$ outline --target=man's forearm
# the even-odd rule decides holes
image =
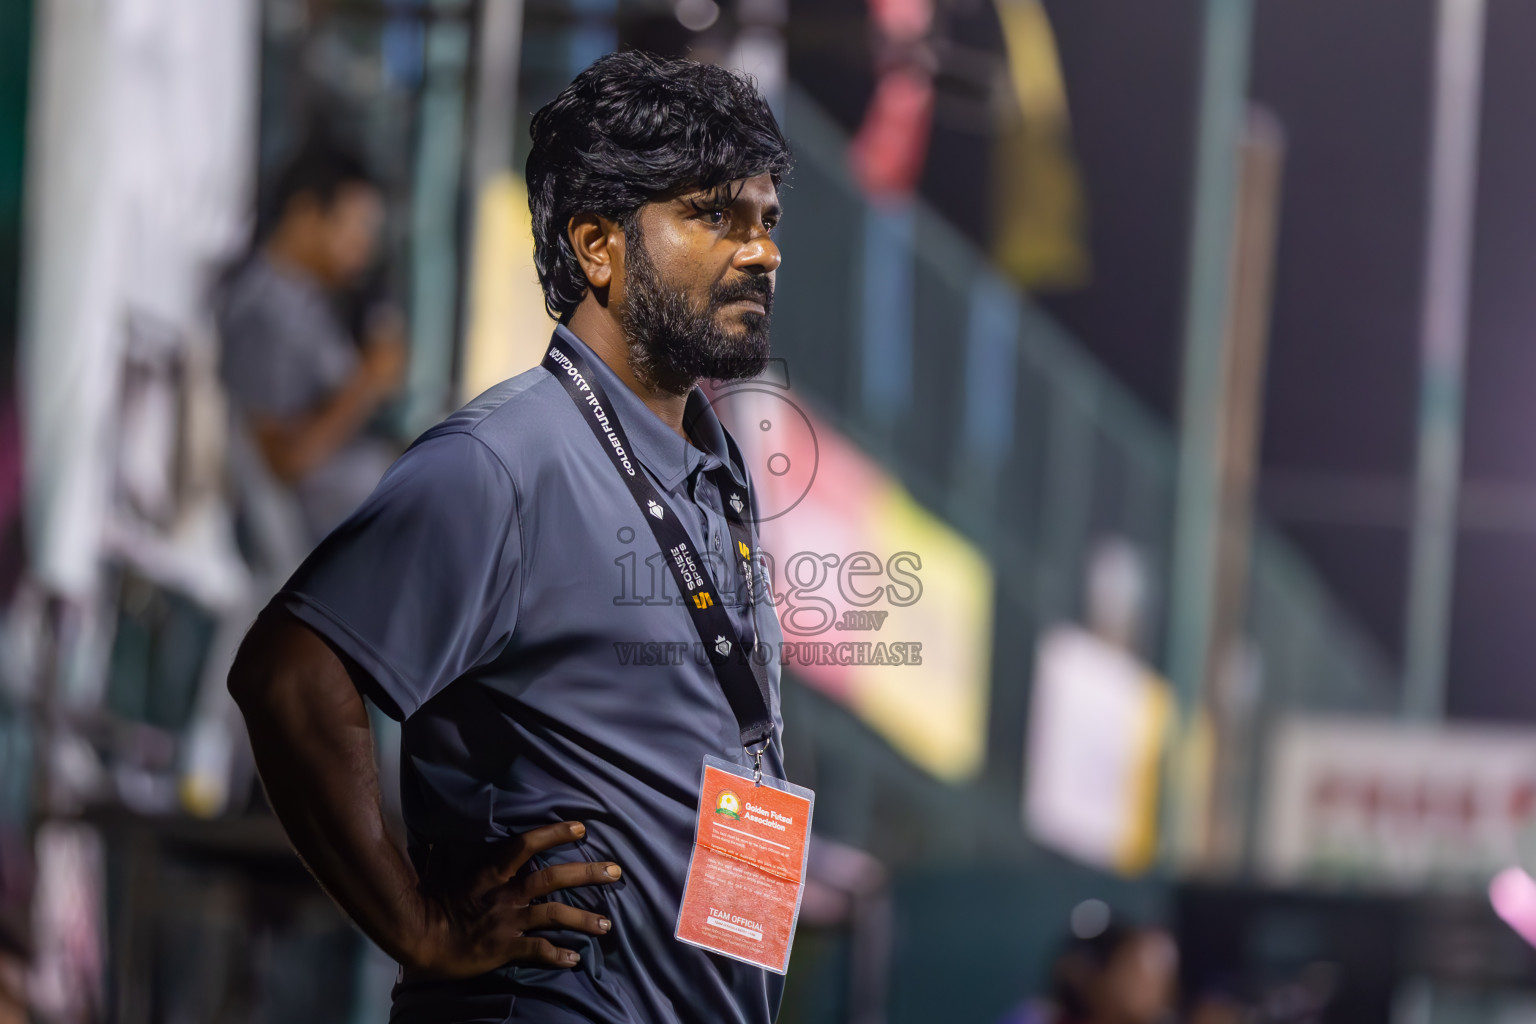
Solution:
[[[245,717],[258,769],[270,803],[296,850],[320,883],[361,929],[392,957],[409,964],[422,928],[416,873],[388,834],[384,824],[372,738],[365,705],[336,655],[311,631],[287,615],[268,611],[257,621],[243,643],[230,674],[229,686]]]

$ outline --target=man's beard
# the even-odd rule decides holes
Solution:
[[[626,261],[625,301],[619,317],[629,343],[631,365],[638,378],[668,393],[685,395],[698,380],[740,380],[758,376],[766,366],[770,351],[769,332],[773,286],[766,274],[744,275],[713,287],[706,308],[697,310],[686,294],[662,284],[636,227],[626,231]],[[720,325],[718,314],[726,304],[743,299],[760,302],[765,313],[742,313],[743,331],[730,335]]]

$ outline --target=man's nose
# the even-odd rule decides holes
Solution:
[[[764,272],[771,273],[778,269],[782,261],[780,250],[770,235],[765,232],[751,240],[739,249],[733,262],[735,268],[752,272]]]

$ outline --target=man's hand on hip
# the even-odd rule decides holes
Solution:
[[[425,878],[422,884],[424,926],[419,945],[404,968],[412,978],[455,978],[479,975],[509,963],[570,968],[579,963],[579,954],[529,932],[562,929],[603,936],[612,926],[607,918],[555,901],[535,902],[558,890],[616,882],[622,874],[618,864],[580,861],[553,865],[534,872],[522,871],[536,854],[585,838],[585,826],[574,821],[532,829],[499,847],[491,864],[468,875],[467,885],[460,879]]]
[[[481,974],[510,962],[571,968],[580,957],[535,933],[558,929],[602,935],[612,926],[606,918],[554,901],[537,902],[558,890],[615,882],[621,875],[618,865],[580,861],[527,871],[534,856],[585,837],[581,823],[567,822],[536,828],[495,847],[476,847],[474,865],[433,864],[422,879],[387,832],[382,813],[368,714],[352,675],[364,680],[360,666],[344,661],[319,635],[284,610],[268,610],[252,625],[230,673],[230,689],[246,718],[253,751],[269,801],[301,858],[340,906],[366,934],[414,975],[448,979]]]

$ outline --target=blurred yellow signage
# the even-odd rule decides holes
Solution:
[[[536,366],[546,350],[555,323],[547,313],[533,260],[534,243],[526,185],[518,174],[506,173],[489,180],[477,200],[468,329],[462,363],[460,401],[467,401],[501,381]]]
[[[993,581],[991,566],[976,548],[918,503],[899,483],[837,431],[774,384],[753,382],[722,391],[713,402],[739,442],[754,481],[775,605],[785,637],[782,656],[784,669],[850,707],[909,759],[941,779],[959,781],[976,774],[984,758],[991,664]]]

